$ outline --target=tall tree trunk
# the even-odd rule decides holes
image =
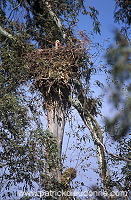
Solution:
[[[50,108],[50,106],[47,107],[47,114],[48,128],[49,130],[57,140],[58,156],[60,158],[61,158],[62,146],[63,137],[64,133],[65,121],[65,113],[64,106],[58,102],[56,100],[53,104],[53,107]]]
[[[65,111],[63,103],[56,100],[55,99],[53,103],[52,101],[52,106],[47,104],[46,105],[47,116],[48,128],[49,132],[53,137],[55,142],[54,143],[56,146],[48,148],[46,148],[46,173],[48,176],[49,180],[46,186],[46,183],[45,185],[45,189],[48,190],[55,190],[56,192],[61,190],[61,173],[62,165],[61,160],[62,148],[62,144],[64,132],[65,122]],[[61,197],[55,197],[59,200],[61,200]],[[55,153],[53,153],[53,149],[55,148]],[[52,198],[50,197],[50,199],[54,199]],[[55,143],[56,141],[56,145]]]

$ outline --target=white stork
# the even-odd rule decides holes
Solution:
[[[56,40],[55,43],[55,49],[59,49],[57,48],[62,47],[62,45],[59,40]]]

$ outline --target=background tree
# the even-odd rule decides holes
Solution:
[[[130,28],[131,21],[130,10],[131,10],[130,5],[130,0],[115,0],[116,4],[116,5],[114,13],[114,18],[115,22],[120,23],[121,21],[124,26],[122,26],[122,29],[121,29],[123,33],[127,33],[127,32]]]
[[[131,105],[130,92],[130,76],[131,72],[130,59],[131,48],[127,39],[119,33],[116,34],[116,39],[117,43],[116,46],[113,46],[108,49],[107,54],[108,63],[110,64],[111,68],[111,73],[113,81],[113,88],[111,92],[112,98],[112,102],[114,103],[114,107],[119,110],[119,111],[114,118],[113,120],[108,123],[108,127],[113,134],[113,138],[117,139],[126,135],[130,133],[130,118],[131,114],[129,109]]]
[[[119,113],[108,123],[108,129],[110,126],[110,131],[114,134],[114,138],[118,139],[119,138],[125,136],[125,135],[130,133],[131,129],[130,128],[130,115],[131,117],[130,109],[131,105],[130,92],[130,81],[131,73],[130,56],[131,50],[129,38],[128,28],[130,25],[130,17],[129,13],[130,9],[129,1],[116,1],[116,7],[117,11],[115,10],[114,14],[114,18],[116,22],[117,22],[121,21],[126,27],[126,36],[121,33],[117,31],[115,34],[115,38],[116,44],[111,46],[107,51],[107,60],[111,70],[111,75],[113,82],[113,91],[111,91],[112,95],[112,101],[117,109],[119,109]]]
[[[130,124],[131,114],[130,110],[131,104],[131,99],[130,95],[131,91],[130,84],[131,86],[131,68],[130,61],[131,49],[129,37],[130,33],[129,31],[130,27],[131,20],[130,15],[130,1],[116,1],[116,7],[114,12],[114,16],[115,22],[122,22],[121,29],[119,32],[118,29],[115,33],[115,45],[110,46],[107,50],[106,58],[110,69],[112,84],[109,84],[108,90],[110,93],[111,98],[110,99],[111,104],[113,104],[113,108],[116,112],[113,117],[106,119],[106,127],[108,132],[114,140],[118,142],[118,153],[120,156],[130,158],[130,142],[131,142],[129,137],[131,130]],[[122,180],[118,174],[116,184],[120,190],[129,191],[131,174],[129,172],[130,161],[122,164],[121,175],[122,173]],[[116,162],[119,163],[119,161]]]

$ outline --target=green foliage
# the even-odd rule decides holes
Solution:
[[[21,133],[21,137],[19,138],[14,139],[8,132],[3,131],[2,134],[1,158],[0,167],[4,169],[1,173],[1,184],[3,184],[3,180],[7,182],[2,187],[6,189],[2,195],[2,198],[8,199],[9,193],[12,198],[16,197],[17,199],[15,191],[16,189],[18,192],[20,187],[22,191],[31,190],[38,184],[41,184],[40,179],[41,174],[45,174],[44,167],[45,159],[42,146],[45,140],[44,137],[44,132],[41,130],[36,129],[35,131],[28,131],[28,134],[25,138]],[[11,191],[11,187],[16,188]]]
[[[107,54],[107,60],[111,67],[111,73],[113,81],[113,87],[111,91],[112,93],[112,101],[115,107],[121,111],[111,120],[108,120],[107,125],[107,129],[112,133],[114,138],[117,139],[130,133],[131,115],[131,96],[130,98],[131,88],[130,86],[131,82],[131,67],[130,62],[131,48],[129,44],[127,39],[119,33],[116,33],[116,40],[117,42],[115,47],[112,47],[108,49]]]
[[[77,25],[78,19],[79,14],[82,13],[88,15],[92,18],[93,22],[94,31],[96,32],[100,32],[100,28],[99,26],[100,24],[97,17],[98,13],[98,11],[93,7],[89,7],[89,11],[87,11],[84,5],[84,1],[82,0],[62,0],[58,1],[58,0],[54,1],[52,0],[48,2],[51,9],[54,13],[61,21],[63,23],[61,28],[59,29],[56,23],[49,13],[49,11],[47,7],[46,1],[38,0],[39,1],[35,0],[36,1],[29,0],[21,2],[17,0],[16,1],[12,1],[6,0],[8,1],[2,2],[5,3],[3,7],[1,9],[2,15],[6,15],[6,10],[10,4],[10,6],[9,10],[10,10],[9,18],[7,19],[11,20],[13,16],[15,20],[24,23],[26,27],[26,31],[30,36],[31,40],[37,41],[37,45],[43,48],[47,47],[51,47],[54,46],[54,41],[58,39],[62,40],[61,30],[60,29],[62,28],[68,37],[74,37],[73,34],[73,27]],[[24,16],[25,20],[23,20],[23,13],[24,11]],[[9,2],[7,4],[4,2]],[[17,17],[17,13],[18,15],[20,17]],[[20,19],[21,16],[21,21]]]
[[[119,159],[115,158],[117,159],[112,158],[111,165],[113,165],[113,169],[111,170],[112,178],[112,185],[113,185],[120,191],[126,191],[128,195],[129,197],[130,195],[130,190],[131,178],[130,180],[131,175],[130,170],[131,162],[121,162]],[[126,158],[130,160],[131,156],[130,149],[131,141],[130,139],[126,137],[126,139],[121,139],[117,140],[116,147],[117,155],[119,155],[121,157]],[[114,141],[113,142],[114,144]]]
[[[122,25],[121,32],[127,36],[129,35],[127,34],[130,34],[130,30],[131,18],[131,8],[130,4],[131,4],[130,0],[115,0],[116,2],[116,6],[114,12],[114,21],[119,23],[121,22],[123,24],[125,25],[123,27]],[[129,33],[127,32],[129,31]]]
[[[99,13],[94,7],[90,7],[88,8],[92,11],[88,13],[90,14],[90,16],[93,20],[93,28],[94,32],[101,34],[100,33],[100,22],[98,20],[97,15],[99,15]]]
[[[4,88],[3,85],[0,86],[7,91],[12,91],[16,89],[20,84],[20,83],[24,81],[25,79],[24,74],[25,76],[25,71],[22,58],[21,57],[22,51],[21,53],[22,47],[18,45],[13,43],[9,45],[7,42],[4,44],[2,44],[1,55],[2,64],[1,67],[1,80],[3,77],[4,81],[3,79]],[[1,82],[2,83],[2,79]],[[6,81],[6,85],[5,83]]]
[[[52,133],[51,133],[47,130],[46,129],[44,136],[45,142],[44,140],[43,146],[45,146],[45,151],[49,152],[48,153],[48,156],[49,162],[48,162],[50,170],[51,170],[54,168],[54,170],[57,165],[58,167],[59,159],[58,157],[57,159],[57,153],[58,149],[57,146],[57,142],[56,138],[53,137]]]
[[[2,125],[2,128],[6,130],[10,131],[11,135],[11,137],[16,139],[21,137],[21,132],[23,132],[29,124],[27,118],[25,117],[26,115],[27,110],[19,103],[17,98],[16,97],[13,93],[7,93],[9,94],[5,94],[1,97],[0,102],[0,121]]]
[[[122,173],[124,176],[125,177],[124,182],[124,188],[126,191],[130,192],[131,180],[131,172],[130,170],[131,166],[131,162],[128,162],[125,164],[126,165],[122,167]],[[131,148],[131,140],[126,139],[123,143],[122,139],[120,142],[121,144],[120,153],[121,155],[126,157],[130,159],[131,155],[130,146]]]
[[[128,158],[130,161],[130,141],[129,137],[131,130],[130,123],[131,125],[131,69],[130,58],[131,52],[131,48],[128,37],[128,30],[131,22],[130,11],[130,1],[126,0],[122,0],[118,1],[116,0],[116,6],[114,14],[114,18],[115,22],[121,22],[125,24],[125,27],[122,27],[121,31],[123,34],[116,32],[115,35],[116,45],[110,47],[107,51],[107,60],[111,70],[111,76],[112,82],[109,86],[109,90],[111,94],[111,102],[113,105],[114,110],[117,113],[111,118],[106,120],[106,126],[107,130],[111,135],[118,143],[117,147],[116,147],[118,155],[123,158]],[[120,163],[120,161],[112,159],[112,162],[117,170],[115,171],[113,170],[114,174],[112,174],[112,180],[114,177],[114,185],[120,190],[127,191],[129,196],[130,178],[130,162]],[[118,169],[121,164],[122,166],[120,174]]]
[[[122,21],[124,23],[128,25],[130,25],[131,21],[130,8],[131,10],[130,5],[130,0],[120,0],[118,1],[116,0],[116,9],[114,15],[114,17],[116,22]]]

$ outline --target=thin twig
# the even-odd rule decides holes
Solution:
[[[131,149],[131,147],[128,145],[122,140],[120,140],[124,145],[130,149]]]
[[[95,124],[96,128],[100,133],[101,129],[100,131],[100,125],[99,127],[98,123],[94,117],[88,112],[87,113],[87,114],[84,113],[83,115],[83,109],[81,104],[79,100],[77,98],[77,104],[79,101],[79,105],[76,105],[74,99],[69,99],[73,105],[75,107],[76,107],[77,110],[80,111],[79,113],[85,124],[87,126],[94,138],[97,143],[97,144],[101,145],[101,146],[103,149],[107,154],[119,159],[124,161],[131,162],[131,160],[127,159],[111,153],[107,151],[105,145],[100,141],[95,132],[91,127],[86,118],[88,117],[91,123],[92,120]],[[86,115],[89,114],[87,115],[89,116],[84,116]],[[81,108],[78,108],[79,107]]]
[[[17,5],[16,4],[16,8],[15,6],[10,13],[9,18],[8,16],[8,21],[10,17],[11,16],[13,11],[19,7],[21,5],[22,1]]]

